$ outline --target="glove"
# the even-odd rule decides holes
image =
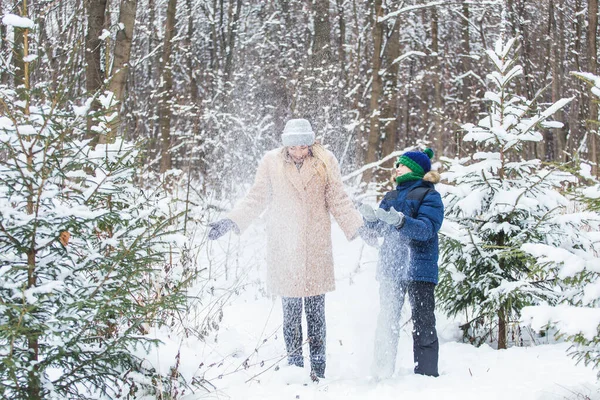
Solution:
[[[367,227],[363,225],[358,229],[358,233],[359,235],[364,241],[367,245],[374,247],[379,247],[379,244],[376,231]]]
[[[211,240],[215,240],[222,236],[226,233],[232,229],[235,229],[236,233],[239,233],[239,229],[236,223],[229,219],[222,219],[208,225],[211,227],[207,237]]]
[[[385,209],[380,208],[375,211],[376,215],[380,220],[393,226],[397,228],[401,228],[404,223],[405,217],[403,213],[396,211],[393,207],[388,211],[383,210]]]
[[[369,222],[373,222],[377,221],[377,217],[372,207],[367,204],[362,203],[358,208],[359,211],[365,220],[365,221]]]

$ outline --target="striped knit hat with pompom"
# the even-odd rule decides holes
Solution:
[[[423,176],[431,170],[431,159],[434,154],[434,150],[427,148],[423,151],[415,151],[407,152],[398,158],[395,164],[396,168],[401,164],[409,168],[413,173]]]

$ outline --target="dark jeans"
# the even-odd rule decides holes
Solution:
[[[380,280],[380,311],[376,331],[374,358],[374,375],[384,378],[390,376],[394,373],[400,329],[400,318],[405,296],[407,291],[412,311],[413,331],[414,373],[438,377],[438,365],[439,345],[436,331],[434,310],[435,306],[434,292],[435,284],[429,282]]]
[[[304,299],[304,304],[307,323],[307,329],[310,353],[311,370],[315,372],[317,376],[323,377],[325,368],[326,356],[326,333],[325,310],[325,295],[301,298],[282,297],[283,313],[283,333],[288,355],[288,360],[289,364],[300,366],[304,365],[302,350],[303,339],[302,336],[302,304]]]

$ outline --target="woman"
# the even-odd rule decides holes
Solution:
[[[324,377],[326,361],[325,345],[326,340],[325,305],[325,293],[335,289],[331,234],[330,212],[350,241],[362,232],[369,239],[367,230],[361,229],[363,220],[344,190],[337,160],[333,154],[315,141],[315,133],[306,119],[292,119],[287,122],[282,135],[283,147],[269,151],[260,161],[253,186],[243,200],[228,214],[227,218],[212,224],[209,238],[214,240],[233,228],[238,234],[247,228],[253,220],[266,210],[267,250],[267,274],[268,286],[271,292],[282,297],[283,313],[283,330],[289,364],[303,367],[304,363],[302,352],[302,302],[305,307],[310,354],[311,376],[314,381]]]

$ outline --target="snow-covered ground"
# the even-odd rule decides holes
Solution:
[[[226,299],[218,331],[213,331],[206,341],[168,337],[161,333],[156,333],[166,344],[152,355],[153,363],[165,369],[174,364],[175,354],[180,353],[179,370],[188,382],[195,380],[194,392],[179,393],[180,399],[278,399],[461,399],[600,399],[600,390],[594,371],[582,365],[577,366],[567,354],[568,344],[541,342],[529,347],[515,347],[499,351],[485,345],[478,348],[459,341],[458,323],[438,314],[438,332],[440,344],[439,378],[417,376],[412,373],[412,348],[411,325],[408,319],[410,311],[406,304],[403,318],[406,322],[401,334],[396,371],[392,378],[376,382],[370,375],[376,320],[379,308],[378,285],[375,280],[376,250],[363,245],[359,239],[349,243],[334,223],[333,238],[336,267],[337,290],[326,295],[327,337],[327,361],[326,378],[317,383],[310,382],[308,359],[304,368],[287,366],[281,329],[282,315],[280,298],[270,298],[264,291],[264,240],[260,224],[255,224],[239,238],[226,236],[211,244],[207,257],[217,266],[224,252],[239,249],[227,282],[240,275],[245,288],[232,296],[227,289],[222,291]],[[305,358],[308,353],[307,343],[304,349]],[[208,304],[197,304],[201,309]],[[225,282],[223,276],[216,281]]]

